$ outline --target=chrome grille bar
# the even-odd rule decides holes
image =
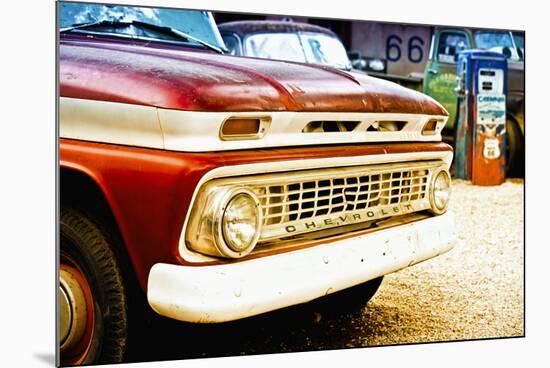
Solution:
[[[428,209],[430,207],[428,195],[430,176],[433,171],[444,164],[440,161],[427,161],[422,162],[364,166],[282,174],[277,179],[272,175],[267,175],[262,183],[250,183],[251,188],[257,195],[260,201],[264,220],[260,242],[347,224],[365,221]]]
[[[412,200],[424,199],[426,195],[429,171],[425,169],[415,169],[387,173],[357,176],[350,176],[324,180],[304,181],[276,186],[254,187],[262,204],[262,208],[266,225],[289,222],[298,219],[310,218],[319,215],[329,214],[368,208],[375,206],[387,204],[398,204]],[[333,184],[343,180],[347,184]]]

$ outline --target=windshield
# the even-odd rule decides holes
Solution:
[[[345,49],[339,40],[333,37],[327,35],[315,33],[267,33],[263,34],[255,34],[247,37],[245,43],[246,55],[263,58],[326,65],[342,69],[349,69],[351,65],[346,53]]]
[[[128,22],[137,21],[158,26],[173,28],[219,48],[223,48],[223,42],[210,12],[204,11],[127,6],[96,4],[60,2],[60,29],[84,24],[104,21],[117,22]],[[124,34],[130,36],[138,36],[133,27],[115,28],[103,28],[101,32]],[[173,41],[175,37],[155,32],[155,38]]]
[[[513,60],[518,60],[519,58],[512,39],[510,32],[481,31],[479,31],[474,33],[475,47],[480,49],[498,52],[503,54],[509,58]]]

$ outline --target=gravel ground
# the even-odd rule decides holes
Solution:
[[[375,332],[362,336],[361,345],[379,345],[399,343],[518,336],[524,335],[523,312],[523,180],[510,180],[497,187],[472,186],[468,181],[454,180],[450,209],[455,215],[459,239],[454,249],[444,255],[388,276],[379,293],[368,305],[361,320]]]
[[[385,277],[377,295],[363,308],[351,313],[322,313],[314,303],[297,306],[232,323],[210,326],[196,326],[165,320],[160,321],[147,339],[148,348],[130,357],[129,361],[141,361],[316,350],[423,342],[519,336],[524,335],[523,271],[523,180],[510,180],[497,187],[474,187],[468,182],[455,179],[450,209],[456,217],[459,240],[455,248],[446,254]]]

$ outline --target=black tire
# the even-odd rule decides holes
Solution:
[[[331,315],[352,314],[359,313],[375,295],[379,289],[383,280],[383,276],[377,278],[350,288],[339,291],[318,299],[313,302],[313,308],[321,313]]]
[[[87,328],[85,335],[89,334],[85,343],[87,349],[77,352],[61,353],[61,365],[109,363],[123,362],[127,338],[128,320],[126,295],[121,271],[109,242],[110,236],[87,216],[80,212],[73,209],[63,208],[61,212],[60,225],[60,267],[72,267],[80,271],[88,285],[93,305],[93,318],[87,317],[92,321],[93,329]]]
[[[506,149],[506,163],[507,177],[524,177],[524,166],[525,162],[524,147],[524,138],[518,125],[512,118],[507,118],[506,127],[507,140]]]

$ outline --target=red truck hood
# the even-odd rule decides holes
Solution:
[[[303,64],[222,55],[186,49],[162,48],[75,38],[66,38],[60,42],[60,96],[65,97],[80,98],[154,106],[163,108],[196,111],[294,111],[321,112],[384,112],[447,115],[445,109],[432,98],[389,82],[366,76],[357,76],[335,69]]]

